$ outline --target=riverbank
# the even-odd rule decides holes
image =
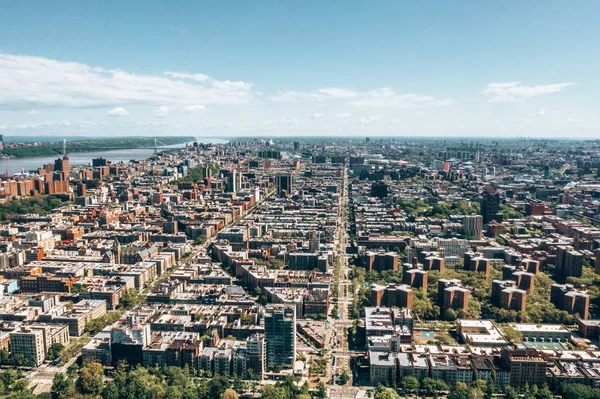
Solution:
[[[121,138],[86,139],[67,141],[66,145],[68,154],[76,153],[117,150],[131,149],[152,148],[155,146],[155,137],[125,137]],[[13,159],[52,156],[58,155],[63,153],[63,141],[53,141],[51,142],[39,142],[33,143],[29,142],[19,143],[21,145],[14,147],[5,148],[0,152],[0,156],[4,159]],[[159,147],[181,144],[195,141],[195,137],[177,136],[172,137],[164,137],[156,138]],[[8,142],[4,145],[16,144]]]
[[[69,153],[70,165],[90,165],[93,159],[101,157],[116,163],[142,160],[147,159],[154,155],[154,148],[139,148],[135,149],[107,150],[98,150],[90,152]],[[0,174],[6,173],[10,176],[21,172],[34,171],[46,164],[53,163],[59,155],[55,155],[42,157],[31,157],[11,159],[0,159]],[[191,138],[190,142],[196,142],[218,144],[226,144],[229,140],[210,138]],[[183,143],[158,147],[159,151],[184,148],[187,143]]]

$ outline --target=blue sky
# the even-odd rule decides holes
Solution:
[[[8,135],[75,134],[100,135],[159,135],[190,134],[198,136],[284,135],[413,135],[572,137],[600,137],[599,99],[600,31],[600,1],[517,1],[495,2],[453,1],[176,1],[55,1],[5,1],[0,4],[0,132]]]

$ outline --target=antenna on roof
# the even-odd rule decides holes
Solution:
[[[65,157],[67,156],[66,145],[66,139],[63,139],[63,156]]]

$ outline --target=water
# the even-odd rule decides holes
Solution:
[[[126,149],[76,153],[69,154],[70,165],[90,165],[93,159],[101,157],[109,160],[113,162],[127,162],[131,160],[143,160],[151,157],[154,153],[153,148],[142,148],[138,149]],[[8,159],[0,159],[0,174],[4,174],[7,169],[11,176],[22,171],[36,170],[46,164],[53,163],[60,156],[54,155],[52,156],[32,157]],[[204,143],[223,144],[227,143],[227,140],[218,139],[203,139],[198,141]],[[178,148],[184,148],[186,143],[159,147],[157,149]]]

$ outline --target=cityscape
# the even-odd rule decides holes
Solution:
[[[600,2],[592,0],[555,1],[259,0],[159,0],[13,1],[0,1],[0,399],[600,399],[600,45]]]
[[[367,137],[359,139],[235,139],[224,144],[186,143],[183,148],[162,150],[144,160],[120,163],[97,157],[88,165],[70,165],[68,152],[38,170],[4,179],[0,184],[2,229],[0,324],[2,348],[0,361],[12,375],[9,386],[19,383],[36,395],[117,397],[134,382],[119,381],[116,374],[125,370],[169,376],[176,367],[191,386],[204,386],[205,395],[276,397],[289,394],[336,398],[390,395],[516,395],[526,388],[528,394],[551,397],[568,383],[593,389],[600,383],[600,292],[600,145],[597,141],[404,139]]]

